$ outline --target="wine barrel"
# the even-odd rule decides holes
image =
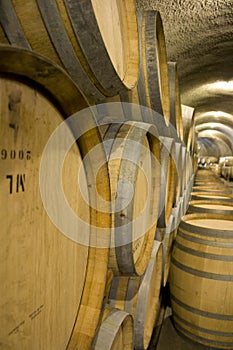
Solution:
[[[195,176],[195,178],[194,185],[198,187],[199,186],[204,186],[208,188],[211,187],[219,187],[223,186],[223,187],[227,185],[223,183],[220,178],[215,180],[209,180],[209,182],[207,178],[207,180],[202,179],[204,180],[197,180]]]
[[[112,281],[114,277],[113,271],[110,269],[108,269],[106,278],[105,291],[103,301],[103,305],[107,305],[108,301],[109,294]]]
[[[182,194],[182,179],[183,175],[182,162],[182,143],[179,142],[175,142],[175,170],[176,178],[174,182],[174,197],[173,206],[177,206],[179,202],[180,198],[180,197]]]
[[[144,73],[146,68],[144,64],[144,41],[142,25],[142,13],[139,9],[137,12],[137,22],[139,30],[138,32],[139,44],[139,71],[138,80],[136,85],[133,89],[126,91],[120,92],[120,96],[121,102],[132,104],[129,106],[131,109],[131,113],[127,114],[131,117],[125,120],[132,120],[143,121],[151,124],[155,124],[158,130],[159,123],[162,124],[160,128],[167,134],[168,133],[168,129],[163,117],[153,111],[150,104],[149,99],[148,85],[145,79]],[[163,123],[159,122],[162,118]]]
[[[194,126],[195,126],[194,119],[194,108],[189,106],[183,105],[182,103],[181,108],[182,112],[183,130],[183,140],[187,148],[187,151],[190,151],[191,149],[194,135],[193,134],[195,129]]]
[[[161,182],[160,199],[159,216],[157,226],[161,228],[167,227],[169,218],[171,214],[174,201],[176,167],[175,164],[175,144],[174,139],[165,137],[160,137],[161,145]]]
[[[214,198],[221,199],[233,199],[233,194],[231,193],[226,193],[219,191],[202,191],[198,192],[191,192],[191,197],[192,199],[196,199],[206,197],[204,198],[209,198],[216,199]]]
[[[88,98],[90,102],[101,100],[106,96],[116,95],[119,91],[133,88],[138,78],[138,34],[135,4],[133,0],[125,1],[106,1],[100,3],[95,0],[75,1],[71,0],[61,1],[50,0],[46,2],[42,0],[17,1],[13,0],[5,2],[1,5],[0,21],[5,35],[0,43],[5,43],[7,38],[10,45],[15,45],[32,50],[52,60],[64,68]]]
[[[0,74],[18,75],[17,76],[19,80],[22,76],[30,86],[30,81],[33,81],[34,85],[37,84],[39,89],[43,88],[47,94],[48,94],[64,116],[69,116],[74,113],[83,109],[87,108],[88,104],[83,95],[78,87],[67,74],[67,73],[56,64],[47,59],[42,56],[26,50],[4,45],[0,45]],[[63,88],[58,88],[58,80]]]
[[[224,160],[225,167],[226,166],[233,166],[233,156],[226,156]]]
[[[0,191],[3,205],[0,214],[1,219],[0,274],[1,279],[0,292],[1,322],[0,339],[1,347],[5,349],[55,349],[76,348],[89,349],[95,333],[99,320],[105,288],[110,237],[110,210],[106,210],[110,205],[110,194],[105,154],[101,144],[101,139],[93,117],[89,110],[85,99],[77,87],[63,70],[42,57],[25,50],[7,47],[0,47],[0,84],[1,88],[0,139],[1,164],[0,171]],[[95,157],[103,162],[100,174],[101,181],[98,185],[99,196],[105,198],[106,202],[103,213],[99,208],[100,199],[90,186],[95,187]],[[87,111],[79,118],[75,113],[73,117],[78,131],[83,131],[76,143],[76,132],[71,122],[71,117],[64,123],[66,117],[72,109],[81,111],[85,106]],[[104,230],[105,246],[99,233]],[[69,221],[67,214],[74,218],[76,225]],[[63,131],[60,138],[56,136],[61,127]],[[94,158],[92,149],[99,146]],[[68,97],[60,89],[67,88]]]
[[[219,179],[219,181],[209,181],[211,182],[199,181],[195,180],[194,184],[194,188],[205,187],[207,189],[215,188],[218,189],[226,187],[230,187],[228,185],[223,182]]]
[[[192,191],[193,193],[204,192],[208,193],[221,194],[232,194],[233,192],[231,188],[225,185],[226,186],[218,186],[217,184],[214,186],[193,186]]]
[[[172,214],[171,216],[168,225],[166,228],[163,240],[162,239],[163,253],[163,267],[162,280],[162,284],[165,288],[167,282],[170,268],[171,256],[172,249],[173,245],[173,241],[175,237],[175,233],[176,229],[175,224],[175,218]]]
[[[181,222],[173,249],[170,273],[170,280],[171,303],[174,322],[177,329],[182,334],[196,342],[210,347],[226,349],[232,349],[233,343],[233,299],[232,299],[233,287],[233,215],[227,215],[200,213],[194,213],[183,217]]]
[[[190,197],[188,196],[188,192],[189,191],[185,190],[182,197],[181,196],[182,202],[182,216],[186,214],[188,208],[189,202]]]
[[[167,56],[163,26],[161,17],[159,12],[154,10],[142,11],[138,10],[137,13],[139,30],[141,37],[141,56],[143,72],[143,78],[146,96],[146,101],[144,105],[163,115],[167,125],[169,125],[170,117],[169,83],[168,74]]]
[[[188,196],[188,200],[189,202],[191,198],[191,194],[193,190],[194,180],[194,174],[192,174],[189,180],[189,181],[187,188]]]
[[[189,184],[194,174],[193,165],[193,161],[192,156],[190,152],[187,152],[186,155],[187,158],[186,163],[186,169],[187,167],[186,176],[186,183]]]
[[[92,348],[96,350],[117,350],[122,349],[129,350],[133,350],[133,319],[131,315],[124,311],[106,306],[105,311],[104,309],[102,321],[95,338],[93,343]]]
[[[143,15],[143,11],[137,10],[137,19],[139,30],[138,34],[139,38],[139,75],[137,85],[133,88],[131,90],[119,92],[117,96],[114,96],[114,102],[122,102],[122,108],[125,112],[125,120],[143,121],[150,124],[154,124],[158,130],[159,134],[166,137],[172,137],[169,122],[168,123],[169,118],[166,111],[167,119],[164,118],[164,113],[161,111],[159,99],[161,99],[159,94],[162,93],[163,100],[163,104],[167,104],[167,97],[169,98],[168,94],[161,92],[158,86],[157,97],[158,98],[157,102],[158,106],[156,110],[153,110],[150,101],[150,95],[147,76],[149,74],[147,71],[145,55],[145,40],[144,25],[146,14]],[[113,98],[108,97],[103,101],[106,102],[105,110],[109,111],[109,102],[113,102]],[[163,68],[162,77],[158,78],[156,84],[160,84],[158,79],[163,80],[163,86],[166,79],[164,76],[164,70]],[[164,61],[159,55],[157,64],[159,69],[159,65],[162,61],[162,68]],[[174,137],[178,139],[178,136],[175,130]],[[158,25],[158,31],[162,30],[159,23]],[[163,41],[161,38],[161,45],[163,45]],[[163,56],[163,47],[161,56]],[[157,52],[161,52],[159,48]],[[111,110],[110,113],[105,114],[111,115]],[[158,113],[158,108],[161,113]]]
[[[182,169],[181,186],[181,193],[182,197],[185,190],[187,185],[187,180],[186,182],[187,178],[187,150],[185,146],[183,144],[182,146]]]
[[[178,227],[180,223],[181,219],[183,215],[183,199],[181,196],[179,202],[174,208],[173,206],[172,214],[174,218],[174,239],[175,239],[177,232]]]
[[[189,214],[190,213],[199,213],[197,212],[204,213],[212,213],[219,214],[232,215],[233,213],[233,201],[232,203],[226,202],[228,201],[214,199],[210,201],[206,200],[200,200],[202,199],[198,200],[194,200],[190,201],[188,209]]]
[[[193,180],[191,177],[191,179],[186,187],[186,188],[183,194],[182,199],[182,208],[183,210],[182,215],[185,215],[188,209],[190,201],[193,197],[192,196],[192,192]]]
[[[168,62],[168,73],[169,81],[170,103],[170,125],[172,125],[175,129],[182,142],[184,140],[183,133],[183,123],[182,118],[181,103],[180,99],[179,82],[178,72],[177,67],[177,63],[175,62]]]
[[[144,80],[142,63],[141,56],[141,33],[139,30],[138,35],[138,49],[139,59],[138,78],[137,82],[134,87],[120,91],[113,97],[106,97],[102,103],[106,103],[105,110],[105,114],[109,109],[109,103],[116,102],[122,102],[122,108],[125,112],[125,116],[124,120],[144,121],[151,123],[153,119],[151,113],[152,115],[150,108],[145,112],[143,107],[147,106],[145,90],[146,88]],[[116,114],[113,119],[118,119]],[[112,117],[112,110],[110,110],[110,114]],[[137,18],[137,25],[138,23],[138,15]],[[111,109],[111,103],[110,106]]]
[[[233,178],[233,166],[230,166],[226,165],[228,166],[223,165],[221,171],[221,175],[228,181],[232,180]]]
[[[154,241],[152,253],[145,274],[141,277],[114,277],[111,287],[109,297],[109,304],[117,308],[124,310],[132,315],[134,319],[134,349],[147,349],[150,341],[155,323],[155,320],[160,308],[160,292],[162,276],[162,258],[163,252],[161,243],[157,241]]]
[[[204,181],[202,182],[208,183],[221,182],[221,180],[218,175],[217,175],[212,171],[209,169],[199,169],[196,174],[195,179],[197,181]]]
[[[160,241],[162,244],[163,250],[163,254],[162,275],[162,284],[165,288],[167,281],[170,267],[171,253],[173,241],[176,235],[177,227],[176,225],[178,224],[177,219],[178,218],[174,216],[177,212],[179,216],[179,211],[174,211],[173,209],[173,214],[171,215],[169,219],[168,224],[166,227],[162,228],[157,227],[156,229],[155,240]]]
[[[112,228],[111,243],[109,261],[109,266],[113,271],[115,275],[140,275],[144,273],[149,260],[153,245],[154,235],[158,215],[160,186],[160,141],[155,127],[149,124],[131,121],[120,124],[111,124],[104,137],[104,145],[108,161],[108,165],[112,198]]]

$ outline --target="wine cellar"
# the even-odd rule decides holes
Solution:
[[[1,154],[0,181],[1,204],[0,287],[0,350],[184,350],[233,349],[233,21],[232,0],[173,0],[1,0],[0,5],[0,150]]]

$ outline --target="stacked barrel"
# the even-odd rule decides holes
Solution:
[[[184,123],[185,115],[180,104],[178,73],[176,62],[167,62],[165,38],[160,13],[155,11],[137,11],[133,0],[110,1],[86,0],[45,1],[37,0],[20,1],[12,0],[0,4],[0,27],[1,145],[1,176],[0,189],[3,204],[1,212],[2,232],[0,275],[1,312],[0,343],[3,348],[18,349],[148,349],[154,328],[163,318],[163,288],[167,285],[172,247],[181,218],[187,210],[193,184],[195,151],[193,134],[189,133],[191,118]]]
[[[221,165],[221,174],[223,177],[224,178],[229,181],[233,179],[233,157],[231,156],[227,156],[225,157],[221,157],[224,159],[222,159],[223,161]]]

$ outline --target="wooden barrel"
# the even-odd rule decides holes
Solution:
[[[187,211],[188,201],[187,191],[185,190],[183,193],[182,197],[181,198],[181,208],[182,216],[185,215],[186,211]]]
[[[167,282],[170,268],[171,256],[172,249],[173,245],[173,241],[175,237],[175,233],[176,229],[175,224],[175,218],[172,214],[171,216],[168,225],[166,228],[163,240],[162,239],[163,253],[163,263],[162,284],[165,288]]]
[[[176,178],[174,182],[174,192],[175,190],[174,197],[173,206],[174,206],[178,205],[180,198],[180,197],[182,194],[182,179],[183,175],[182,160],[182,144],[178,142],[175,142],[175,173]]]
[[[143,121],[147,123],[154,124],[158,130],[159,134],[166,137],[171,137],[171,129],[167,119],[164,118],[164,113],[161,112],[161,108],[159,106],[156,110],[153,110],[151,105],[149,88],[147,76],[148,75],[146,63],[145,38],[145,34],[144,25],[146,14],[143,15],[143,11],[137,11],[137,19],[139,31],[138,33],[139,39],[139,72],[138,81],[136,86],[130,90],[126,91],[122,91],[112,98],[105,98],[106,105],[102,107],[108,112],[111,107],[108,102],[122,102],[122,108],[125,112],[125,120],[132,120]],[[158,105],[160,105],[159,99],[161,99],[159,95],[159,85],[157,90],[158,98]],[[168,103],[165,100],[168,95],[164,94],[166,97],[163,98],[164,103]],[[161,79],[166,80],[164,76],[164,70]],[[175,131],[174,137],[178,139],[177,133]],[[160,108],[160,114],[157,112],[158,108]],[[160,64],[159,59],[157,64]],[[160,83],[158,80],[156,84]],[[163,62],[163,59],[160,60]],[[162,40],[161,43],[163,45]],[[160,30],[161,28],[157,29]]]
[[[183,194],[182,199],[182,208],[183,212],[182,215],[185,215],[188,209],[190,201],[192,198],[192,183],[193,185],[192,178],[191,180],[186,187],[186,188]]]
[[[218,163],[218,157],[212,156],[208,156],[206,161],[207,165],[211,165],[215,163]]]
[[[149,344],[155,323],[156,317],[160,309],[160,292],[162,276],[162,258],[163,252],[161,243],[155,240],[154,243],[152,253],[145,274],[141,277],[114,277],[111,287],[109,297],[109,304],[115,307],[124,310],[132,315],[134,319],[134,349],[147,349]]]
[[[183,130],[183,140],[186,146],[188,151],[192,150],[191,149],[193,138],[194,135],[193,134],[195,129],[194,126],[195,126],[194,119],[194,108],[189,106],[183,105],[182,103],[181,108],[182,112]]]
[[[95,0],[75,1],[71,0],[61,1],[50,0],[46,2],[42,0],[17,1],[13,0],[4,3],[1,7],[0,21],[4,32],[0,37],[2,43],[7,43],[29,49],[41,54],[47,57],[63,67],[86,95],[91,102],[102,100],[104,96],[112,96],[123,90],[133,88],[138,78],[138,36],[135,4],[133,0],[125,1],[119,1],[115,0],[110,2],[106,0],[100,4]]]
[[[221,181],[215,181],[209,182],[199,181],[195,180],[194,185],[194,187],[192,188],[198,189],[200,186],[200,188],[205,187],[207,189],[214,189],[212,188],[220,189],[225,187],[226,188],[228,187],[229,189],[229,186],[220,180]]]
[[[174,208],[173,206],[172,214],[174,218],[174,239],[175,239],[177,232],[178,227],[180,223],[181,219],[183,215],[183,199],[181,196],[179,202]]]
[[[177,132],[178,136],[179,136],[181,141],[184,141],[183,128],[182,114],[181,107],[180,95],[179,86],[179,80],[177,67],[177,63],[175,62],[168,62],[168,72],[169,82],[170,104],[170,122]]]
[[[194,178],[194,174],[192,175],[191,176],[188,183],[187,189],[188,203],[190,200],[192,195],[191,194],[193,190]]]
[[[197,212],[204,213],[212,213],[219,214],[232,215],[233,213],[233,201],[232,203],[226,202],[228,201],[214,199],[210,201],[208,200],[204,200],[198,199],[200,200],[191,200],[189,204],[188,211],[190,213],[199,213]]]
[[[195,179],[197,181],[201,181],[207,183],[217,182],[221,182],[221,181],[218,175],[217,176],[214,172],[209,169],[199,169],[196,174]]]
[[[224,165],[227,166],[233,166],[233,156],[226,156],[224,160]]]
[[[210,187],[204,186],[193,186],[192,191],[193,193],[197,193],[197,194],[201,192],[202,193],[206,193],[208,196],[208,193],[218,194],[222,195],[221,194],[225,195],[226,194],[232,194],[233,192],[231,188],[226,186],[217,187],[217,185],[215,186],[208,186]]]
[[[179,228],[173,250],[171,267],[170,272],[170,282],[171,302],[173,313],[173,318],[177,329],[182,334],[194,341],[210,347],[226,349],[232,349],[233,345],[233,299],[232,299],[233,287],[233,216],[202,213],[195,213],[183,217],[182,221]]]
[[[112,228],[111,243],[109,261],[109,266],[113,271],[115,275],[140,275],[144,273],[151,255],[153,244],[155,228],[157,223],[160,194],[160,141],[155,127],[145,123],[135,122],[132,121],[121,124],[111,124],[105,134],[104,141],[104,145],[108,161],[108,165],[112,198]]]
[[[131,315],[124,311],[106,306],[102,317],[102,321],[95,338],[91,349],[100,350],[117,350],[121,349],[128,350],[133,350],[133,319]]]
[[[137,12],[137,21],[139,32],[138,30],[139,46],[139,72],[137,85],[132,89],[125,92],[120,92],[120,97],[121,101],[140,106],[140,108],[136,108],[137,111],[135,115],[135,109],[131,115],[131,120],[141,120],[147,123],[156,124],[156,128],[158,125],[158,116],[164,118],[156,113],[151,109],[149,94],[149,89],[147,79],[147,74],[146,70],[147,70],[145,63],[145,41],[143,25],[143,12],[139,10]],[[168,132],[167,126],[164,121],[164,125],[160,128],[166,133]],[[140,114],[138,112],[140,110]]]
[[[223,165],[221,171],[221,175],[228,181],[232,180],[233,178],[233,166],[230,166],[226,165],[228,166]]]
[[[182,196],[185,190],[187,185],[187,180],[186,182],[187,178],[187,149],[183,144],[182,147],[182,169],[181,186],[181,194]]]
[[[196,192],[191,192],[191,198],[194,199],[206,197],[204,198],[209,198],[216,199],[214,198],[221,199],[233,199],[233,194],[231,193],[226,193],[219,191],[200,191]]]
[[[162,286],[165,287],[168,279],[169,269],[170,269],[171,253],[173,241],[176,235],[177,227],[180,221],[177,216],[180,215],[180,211],[177,206],[176,210],[172,209],[172,214],[169,219],[168,221],[168,225],[166,227],[162,228],[157,227],[156,230],[155,236],[155,240],[159,241],[162,243],[163,251],[163,255],[162,274]]]
[[[186,152],[186,182],[187,186],[189,184],[191,179],[193,175],[193,161],[192,156],[190,152]]]
[[[17,48],[3,45],[0,45],[0,73],[2,74],[17,75],[19,80],[22,76],[30,85],[30,79],[36,84],[38,84],[38,88],[43,88],[46,92],[50,94],[53,101],[65,116],[68,116],[87,107],[87,102],[77,85],[70,78],[60,67],[40,55],[35,54],[27,50]],[[58,88],[57,83],[59,81],[63,89]]]
[[[174,139],[165,137],[160,137],[161,145],[161,182],[160,199],[159,216],[157,226],[162,228],[167,227],[168,223],[172,210],[174,200],[175,184],[176,167],[175,164],[175,144]]]
[[[213,181],[209,180],[211,181],[205,180],[207,181],[200,180],[200,181],[195,178],[194,182],[194,186],[196,187],[200,186],[203,187],[203,186],[208,189],[208,188],[213,187],[222,187],[226,186],[219,178],[219,181]]]
[[[73,109],[88,107],[86,101],[75,85],[64,71],[43,58],[28,51],[8,48],[0,48],[0,83],[1,87],[0,140],[1,149],[0,190],[3,205],[0,214],[1,218],[0,275],[1,279],[0,292],[1,322],[0,339],[1,347],[5,349],[55,349],[76,348],[89,349],[98,324],[105,288],[110,237],[110,210],[102,212],[98,209],[100,200],[90,186],[95,187],[96,180],[94,173],[96,163],[91,150],[102,142],[92,114],[87,109],[85,114],[86,132],[75,142],[75,130],[64,123],[65,116]],[[106,161],[104,150],[100,146],[95,157],[103,162],[99,175],[102,180],[98,185],[98,196],[106,198],[106,203],[110,203],[110,194]],[[63,135],[54,146],[49,158],[45,158],[48,142],[55,138],[53,133],[63,127]],[[67,211],[77,218],[74,235],[68,230],[74,230],[74,226],[67,222]],[[62,190],[57,186],[50,189],[47,183],[57,183],[58,179],[62,185]],[[78,130],[83,130],[82,118],[75,119]],[[105,246],[103,246],[98,231],[104,230]],[[54,217],[48,211],[49,204],[54,210]],[[64,94],[63,87],[73,95]],[[66,153],[67,141],[72,141]],[[83,164],[83,159],[88,153],[89,157]],[[69,210],[61,213],[61,207]],[[62,166],[60,174],[59,165],[62,159]],[[61,202],[61,193],[66,200]]]
[[[166,49],[164,33],[162,21],[159,11],[147,10],[149,11],[138,11],[137,14],[138,18],[139,32],[141,31],[141,54],[143,73],[144,86],[146,86],[146,106],[150,108],[164,116],[167,125],[169,125],[170,117],[169,85],[168,72]]]

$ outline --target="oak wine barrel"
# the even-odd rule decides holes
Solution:
[[[93,343],[92,348],[96,350],[118,350],[122,349],[127,350],[133,350],[133,319],[131,315],[124,311],[106,306],[103,312],[102,320]]]
[[[196,342],[211,347],[225,349],[232,349],[233,345],[233,299],[232,299],[233,287],[233,216],[208,213],[195,213],[184,216],[179,227],[173,250],[169,283],[170,281],[171,302],[173,317],[177,330],[182,334]]]
[[[172,214],[171,216],[168,225],[166,228],[163,240],[162,239],[163,253],[163,267],[162,280],[162,284],[165,288],[168,278],[170,268],[171,256],[173,245],[173,241],[175,237],[176,233],[176,229],[175,224],[176,223],[175,218]]]
[[[188,151],[190,151],[191,150],[194,136],[195,125],[194,120],[194,108],[189,106],[183,105],[182,103],[181,108],[182,114],[183,134],[183,140],[186,146]]]
[[[182,181],[183,173],[182,154],[182,143],[176,142],[175,143],[175,170],[176,178],[174,182],[174,197],[173,206],[174,206],[178,205],[180,198],[182,195]]]
[[[1,163],[0,172],[1,179],[0,190],[3,205],[0,212],[2,228],[0,254],[1,258],[0,273],[1,280],[0,291],[1,314],[0,319],[0,343],[2,348],[19,349],[61,349],[78,347],[84,349],[89,349],[99,321],[106,281],[110,236],[110,210],[106,210],[110,205],[110,195],[106,160],[99,133],[93,117],[82,94],[66,73],[56,65],[38,55],[26,50],[8,47],[0,48],[0,83],[1,87],[0,140]],[[107,203],[104,212],[98,209],[100,200],[90,186],[96,187],[95,167],[96,163],[91,150],[98,146],[98,157],[103,163],[99,176],[103,179],[98,185],[98,194],[105,198]],[[75,114],[64,123],[65,119],[73,109],[81,112],[85,106],[85,127],[83,123],[84,118],[78,118]],[[76,221],[76,226],[68,220],[67,213],[71,213]],[[68,97],[62,90],[58,82],[64,83],[63,88],[67,87]],[[99,234],[104,229],[104,244]],[[55,186],[58,182],[62,184],[62,188]],[[60,138],[57,130],[63,130]],[[77,141],[77,131],[81,132]],[[76,127],[71,123],[74,118]]]
[[[162,278],[162,260],[163,252],[161,243],[157,241],[154,241],[151,257],[144,275],[140,277],[126,277],[122,276],[118,277],[114,277],[110,290],[109,297],[109,304],[117,308],[124,310],[132,315],[134,319],[134,349],[147,349],[151,338],[156,318],[159,313],[160,307],[160,293]]]
[[[175,154],[175,144],[174,139],[166,137],[160,137],[161,145],[161,182],[160,199],[159,216],[157,226],[161,228],[167,227],[169,218],[171,214],[174,201],[175,191],[175,185],[176,177]]]
[[[110,124],[104,136],[104,145],[108,162],[112,200],[112,229],[109,262],[109,267],[115,275],[140,275],[144,273],[149,260],[153,245],[154,234],[158,216],[160,185],[160,141],[155,127],[151,125],[144,123],[130,121],[120,124]]]
[[[223,201],[216,199],[208,200],[204,200],[198,199],[200,200],[191,200],[189,204],[188,211],[190,213],[194,212],[199,213],[197,212],[204,213],[212,213],[219,214],[232,215],[233,213],[233,201],[232,203],[222,200]]]
[[[179,86],[179,79],[178,74],[177,63],[175,62],[168,62],[168,72],[169,82],[170,104],[170,123],[175,129],[182,142],[184,138],[183,135],[183,122],[182,117],[181,104]]]
[[[154,10],[142,11],[137,10],[139,30],[141,37],[141,52],[142,68],[146,97],[146,102],[145,106],[149,107],[163,116],[167,125],[169,125],[170,117],[169,85],[167,59],[165,39],[162,20],[159,12]]]
[[[8,41],[9,45],[21,47],[43,55],[63,67],[92,103],[103,100],[104,96],[115,96],[119,91],[131,89],[135,86],[138,78],[138,34],[135,4],[133,0],[110,1],[99,2],[95,0],[76,1],[70,0],[62,1],[24,0],[18,1],[10,0],[1,4],[0,20],[3,30],[2,36],[0,34],[1,43]]]

